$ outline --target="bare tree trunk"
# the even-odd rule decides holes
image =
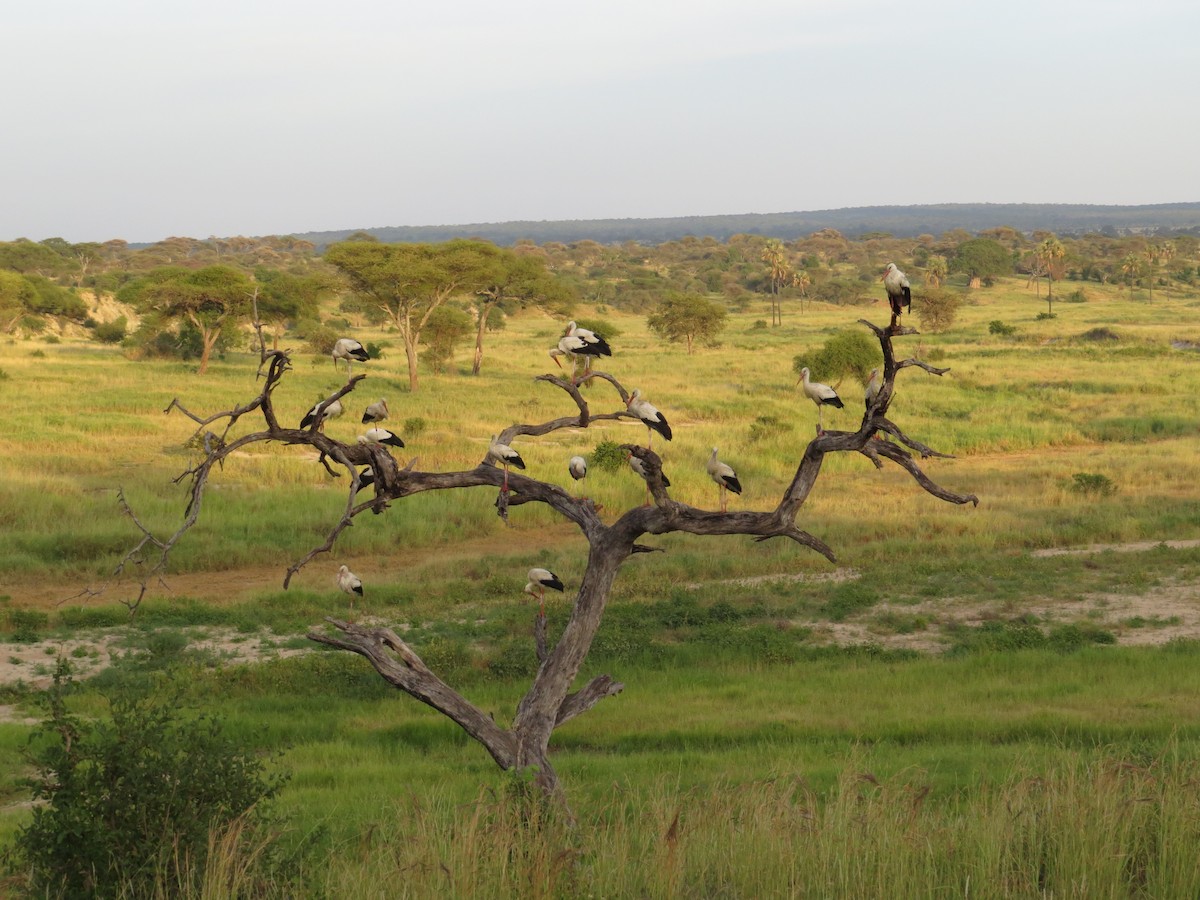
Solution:
[[[201,327],[202,348],[197,375],[202,375],[206,373],[212,351],[221,333],[221,329],[218,325],[216,329],[208,330]]]
[[[480,315],[477,330],[476,340],[472,370],[472,374],[476,376],[480,374],[482,358],[483,358],[483,347],[484,333],[489,313],[492,307],[490,303],[485,302],[480,307],[479,311]]]

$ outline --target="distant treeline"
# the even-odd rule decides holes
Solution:
[[[1112,236],[1184,233],[1200,234],[1200,202],[1132,206],[1072,204],[950,204],[862,207],[802,212],[681,217],[672,218],[529,221],[433,226],[403,226],[303,233],[292,235],[322,248],[357,233],[366,233],[385,243],[441,242],[466,237],[482,238],[506,247],[521,241],[570,243],[586,240],[609,244],[633,241],[650,245],[679,239],[691,235],[725,241],[737,234],[756,235],[790,241],[830,227],[852,238],[880,232],[903,238],[926,234],[937,235],[957,229],[975,233],[1006,226],[1025,232],[1043,230],[1065,235],[1100,233]]]

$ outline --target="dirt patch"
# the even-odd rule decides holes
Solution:
[[[1145,552],[1163,546],[1174,549],[1187,549],[1200,547],[1200,540],[1167,540],[1163,541],[1148,541],[1117,544],[1097,544],[1079,548],[1052,548],[1032,551],[1031,556],[1041,558],[1069,555],[1082,555],[1109,552]]]
[[[122,654],[129,652],[128,642],[129,630],[124,628],[88,629],[68,638],[56,638],[26,643],[8,643],[0,645],[0,686],[24,685],[34,689],[43,689],[51,685],[57,661],[60,657],[69,660],[76,677],[82,680],[94,676],[108,667]],[[309,651],[302,649],[280,647],[285,638],[264,631],[256,634],[245,634],[229,628],[192,627],[171,630],[186,637],[188,651],[206,654],[226,665],[249,663],[292,656]]]
[[[774,574],[704,582],[685,583],[684,587],[689,590],[696,590],[713,585],[750,586],[782,582],[805,583],[839,583],[860,578],[862,574],[854,569],[842,567],[832,572],[811,574],[805,573],[796,574],[790,573]]]

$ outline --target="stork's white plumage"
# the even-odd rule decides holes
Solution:
[[[353,609],[354,595],[363,596],[363,585],[361,579],[349,570],[347,566],[342,565],[339,569],[335,580],[339,588],[344,592],[350,595],[350,601],[351,609]]]
[[[800,383],[802,383],[805,395],[817,405],[819,415],[818,434],[823,434],[822,413],[824,404],[843,409],[844,405],[833,388],[825,384],[811,381],[808,367],[804,367],[801,371]]]
[[[652,432],[657,431],[669,442],[672,438],[672,430],[664,415],[655,407],[647,401],[641,399],[640,389],[635,389],[630,396],[627,405],[628,410],[644,423],[648,430],[648,450],[651,446],[652,440]]]
[[[362,417],[362,424],[376,423],[384,420],[388,418],[389,412],[387,404],[385,399],[381,398],[379,400],[367,406]]]
[[[523,592],[537,598],[539,602],[539,615],[544,617],[544,595],[547,588],[563,592],[565,587],[562,581],[552,572],[543,568],[531,568],[527,574],[528,581],[524,588]]]
[[[364,362],[368,360],[368,352],[359,341],[349,338],[340,338],[335,344],[331,354],[336,370],[338,359],[345,360],[347,364],[347,374],[350,374],[353,360]]]
[[[892,314],[892,325],[895,326],[904,309],[911,308],[911,289],[909,281],[904,273],[893,263],[888,263],[883,279]]]
[[[733,468],[718,460],[718,448],[714,447],[706,468],[710,477],[719,487],[721,512],[727,511],[727,505],[726,490],[740,495],[742,487]]]
[[[882,386],[882,380],[879,368],[876,367],[871,370],[864,392],[864,402],[866,407],[870,408],[878,394]]]
[[[584,355],[597,356],[612,356],[611,349],[605,338],[601,335],[588,329],[578,327],[575,321],[569,321],[564,337],[576,339],[581,342],[582,349],[575,351]]]
[[[504,471],[503,492],[508,493],[508,473],[510,465],[523,470],[527,467],[518,452],[508,445],[498,442],[497,436],[492,435],[487,454],[487,458],[492,461],[501,465]]]
[[[322,429],[327,421],[341,416],[344,411],[341,401],[337,399],[327,404],[321,414],[320,420],[317,424],[318,428]],[[318,411],[326,401],[321,401],[308,411],[300,424],[300,429],[306,429],[316,421]]]
[[[587,472],[587,462],[585,458],[581,456],[572,456],[568,463],[568,471],[572,478],[576,481],[586,478]]]
[[[357,441],[361,444],[376,443],[401,448],[405,446],[404,442],[399,436],[387,429],[379,428],[373,428],[358,437]]]

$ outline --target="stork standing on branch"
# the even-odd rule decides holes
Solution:
[[[652,433],[656,431],[667,441],[672,440],[672,430],[665,416],[654,406],[641,398],[641,389],[634,389],[627,402],[627,409],[647,427],[648,437],[647,449],[651,449],[652,439]]]
[[[818,437],[824,434],[822,419],[823,405],[830,405],[840,409],[844,408],[844,404],[833,388],[823,383],[810,381],[810,375],[808,367],[802,367],[798,384],[802,384],[805,395],[817,405],[819,417],[817,431]]]
[[[508,474],[510,465],[522,470],[526,468],[525,463],[517,451],[508,445],[497,441],[497,435],[492,435],[487,453],[487,458],[492,461],[501,465],[504,471],[504,478],[502,488],[502,492],[506,494],[509,492],[508,481]]]
[[[889,302],[892,317],[890,326],[894,331],[899,325],[899,320],[903,311],[911,308],[911,290],[910,283],[906,275],[893,263],[889,263],[882,278]]]
[[[358,437],[357,440],[359,444],[369,444],[371,443],[382,444],[399,448],[404,448],[405,444],[401,437],[387,429],[377,428],[372,428]]]
[[[707,471],[710,477],[719,486],[720,512],[727,512],[727,490],[739,495],[742,491],[742,487],[734,469],[725,463],[718,461],[718,448],[713,446],[710,458],[707,464]]]
[[[334,399],[331,403],[328,399],[318,403],[305,415],[300,424],[300,429],[306,429],[316,423],[318,430],[322,430],[327,421],[343,415],[344,409],[340,399]]]

